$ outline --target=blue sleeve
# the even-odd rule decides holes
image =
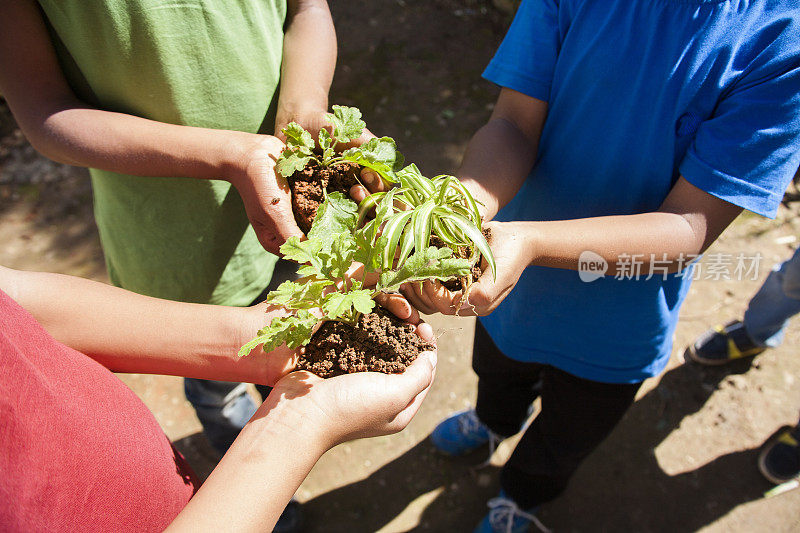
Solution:
[[[495,55],[483,74],[484,78],[503,87],[509,88],[535,98],[548,101],[554,68],[560,45],[560,38],[557,0],[523,0],[509,30]]]
[[[786,188],[800,164],[800,57],[794,49],[790,54],[774,54],[758,68],[753,68],[738,80],[733,90],[719,102],[713,115],[699,126],[695,138],[679,168],[684,178],[699,188],[715,196],[755,213],[773,218],[776,214]]]

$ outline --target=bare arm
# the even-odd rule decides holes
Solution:
[[[122,372],[160,374],[230,381],[241,381],[270,385],[294,367],[294,354],[283,346],[267,356],[236,357],[239,347],[254,336],[256,332],[274,316],[285,313],[282,309],[265,307],[239,308],[174,302],[140,295],[97,282],[58,274],[16,271],[0,266],[0,288],[36,318],[55,339],[90,356],[113,371]]]
[[[114,371],[158,373],[276,385],[274,390],[245,427],[219,465],[171,526],[172,531],[270,531],[294,492],[324,451],[345,440],[394,433],[404,428],[418,410],[432,383],[436,361],[436,352],[423,353],[402,375],[359,373],[324,380],[304,371],[284,375],[294,362],[287,350],[277,350],[268,355],[237,359],[229,355],[261,325],[278,311],[264,312],[264,308],[232,308],[157,300],[91,281],[55,274],[22,272],[0,267],[0,287],[37,319],[57,339],[77,349],[83,350]],[[417,326],[417,333],[426,341],[434,343],[433,329],[420,323],[419,317],[408,308],[404,314],[407,321]],[[387,303],[394,313],[405,309],[397,299]]]
[[[518,221],[488,224],[492,232],[492,246],[498,266],[497,280],[486,272],[472,288],[467,303],[461,301],[462,293],[450,293],[437,284],[428,283],[422,287],[405,287],[404,294],[423,312],[454,313],[462,302],[462,313],[484,315],[492,312],[513,288],[526,267],[534,265],[577,270],[581,252],[591,251],[601,256],[609,265],[609,275],[615,275],[621,255],[634,256],[645,270],[654,261],[672,271],[678,270],[689,256],[702,253],[741,212],[741,208],[708,194],[680,177],[658,210],[649,213],[559,221]],[[547,105],[530,97],[504,89],[492,118],[473,138],[464,159],[461,172],[465,183],[485,205],[486,217],[490,218],[516,194],[527,176],[533,163]]]
[[[298,122],[315,136],[321,127],[325,125],[324,117],[328,107],[328,95],[335,68],[337,53],[337,40],[330,12],[326,0],[293,0],[288,3],[288,20],[284,42],[280,92],[275,131],[276,135],[283,139],[281,131],[290,121]]]
[[[265,355],[262,350],[247,357],[238,358],[239,348],[254,337],[259,329],[278,316],[286,316],[289,312],[279,307],[263,304],[251,307],[232,307],[176,302],[145,296],[98,282],[60,274],[19,271],[0,266],[0,288],[32,315],[56,340],[93,358],[115,372],[158,374],[272,385],[296,366],[296,352],[282,346]],[[382,295],[379,302],[398,317],[419,327],[419,335],[432,337],[430,326],[420,323],[419,316],[403,298],[395,295]]]
[[[0,89],[26,136],[36,149],[51,159],[70,164],[141,176],[163,176],[229,180],[240,191],[248,209],[248,215],[263,245],[275,253],[280,244],[291,235],[302,235],[292,217],[287,186],[275,176],[272,160],[280,154],[283,144],[274,137],[227,130],[217,130],[161,123],[135,116],[96,109],[79,100],[68,85],[61,71],[47,31],[36,4],[33,0],[0,3]],[[273,197],[283,201],[272,203]]]
[[[327,449],[346,440],[394,433],[404,428],[418,410],[428,391],[435,374],[436,353],[423,353],[401,374],[356,373],[323,380],[306,372],[295,372],[282,379],[236,440],[231,448],[199,491],[173,523],[168,531],[270,531],[284,507],[314,464]]]
[[[657,212],[550,222],[518,222],[518,230],[525,235],[527,246],[526,263],[533,265],[572,269],[578,269],[578,258],[583,251],[590,250],[604,258],[610,266],[610,274],[614,275],[620,255],[635,256],[645,266],[654,261],[661,265],[666,261],[671,263],[670,271],[677,271],[688,257],[703,253],[743,209],[715,197],[696,187],[681,177]]]
[[[535,161],[540,137],[547,113],[547,103],[503,87],[488,123],[477,131],[469,143],[457,176],[468,187],[475,198],[485,205],[482,209],[485,222],[491,220],[503,206],[511,200],[525,181]]]

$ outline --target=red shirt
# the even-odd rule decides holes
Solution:
[[[149,410],[131,390],[111,372],[90,358],[55,341],[35,319],[0,290],[0,531],[162,531],[187,503],[199,484],[183,457],[176,451]]]

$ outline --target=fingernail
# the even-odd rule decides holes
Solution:
[[[435,336],[432,327],[427,322],[422,322],[418,327],[418,331],[420,335],[425,341],[435,345]]]

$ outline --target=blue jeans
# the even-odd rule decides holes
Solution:
[[[184,387],[186,398],[192,404],[201,423],[204,433],[213,447],[222,455],[226,452],[240,431],[254,414],[258,407],[252,397],[248,394],[246,385],[241,383],[184,378]],[[272,278],[268,286],[251,305],[255,305],[265,299],[268,292],[275,289],[283,281],[296,278],[296,264],[279,258],[274,268]],[[259,391],[265,398],[270,389],[266,387],[258,387]]]
[[[747,332],[756,345],[764,347],[776,347],[782,343],[789,319],[800,311],[800,248],[798,248],[792,257],[783,263],[774,267],[762,286],[750,302],[744,317],[743,322]]]

